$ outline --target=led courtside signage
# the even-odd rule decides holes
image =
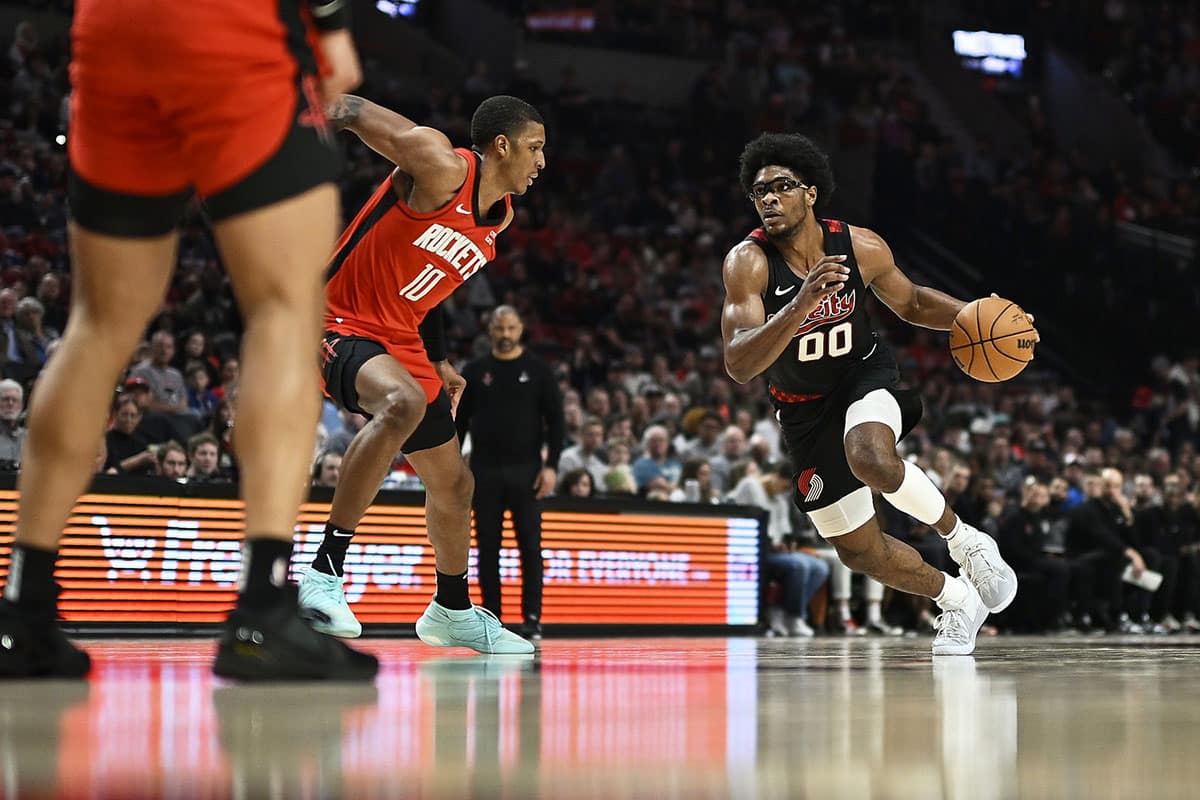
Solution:
[[[555,510],[551,504],[543,514],[543,551],[545,562],[544,621],[548,624],[753,624],[757,615],[759,519],[671,504],[626,510],[606,504],[594,510]],[[209,623],[219,621],[233,602],[239,567],[243,517],[240,503],[233,499],[89,493],[76,505],[61,546],[57,577],[64,588],[59,607],[67,623]],[[399,499],[373,505],[357,530],[346,559],[347,595],[362,623],[412,624],[434,592],[434,558],[427,540],[420,494],[386,493]],[[292,572],[312,562],[330,509],[327,503],[308,503],[302,508],[297,527],[299,545]],[[508,521],[501,561],[507,619],[519,620],[519,559]],[[0,541],[11,541],[18,494],[0,490]],[[7,559],[2,559],[0,571],[7,572]]]

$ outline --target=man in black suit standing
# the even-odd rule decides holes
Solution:
[[[541,550],[541,514],[539,501],[554,491],[557,465],[564,437],[563,399],[549,365],[520,345],[524,326],[517,311],[512,306],[500,306],[493,312],[488,330],[493,352],[468,364],[461,372],[466,384],[457,408],[456,423],[460,440],[471,434],[470,464],[475,480],[473,501],[478,559],[478,576],[484,607],[501,617],[501,588],[499,562],[504,510],[511,511],[521,559],[524,635],[540,639],[543,566]]]

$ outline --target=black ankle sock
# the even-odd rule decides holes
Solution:
[[[54,607],[57,599],[54,578],[54,569],[58,553],[57,550],[47,550],[14,543],[7,583],[4,592],[4,597],[17,606],[32,609]]]
[[[270,538],[248,538],[243,545],[242,585],[238,599],[238,605],[243,608],[262,609],[271,607],[282,600],[287,582],[288,567],[293,550],[293,541]]]
[[[456,610],[465,610],[471,608],[471,602],[468,591],[467,572],[457,575],[449,575],[436,570],[436,601],[445,608]]]
[[[313,570],[337,577],[344,577],[344,561],[354,530],[339,528],[328,522],[325,528],[324,537],[312,565]]]

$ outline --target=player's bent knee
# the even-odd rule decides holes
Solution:
[[[475,487],[475,480],[473,474],[464,464],[457,477],[454,483],[454,489],[455,501],[461,504],[465,507],[469,507],[473,499]]]
[[[469,509],[472,503],[475,484],[474,476],[465,463],[452,475],[444,475],[428,482],[426,487],[431,501],[444,505],[451,505],[457,508]]]
[[[84,300],[78,301],[73,300],[70,319],[62,337],[68,341],[87,342],[92,352],[114,354],[111,350],[121,348],[120,357],[125,358],[124,350],[132,348],[146,329],[152,307],[147,303],[147,314],[130,313],[130,306],[115,302],[101,304]]]
[[[383,426],[403,432],[407,435],[424,415],[426,406],[423,395],[414,392],[407,388],[396,388],[385,395],[383,406],[374,416]]]
[[[904,470],[902,461],[891,447],[885,448],[872,438],[855,436],[856,431],[852,431],[846,436],[845,443],[847,463],[855,477],[868,486],[890,492],[903,480]]]

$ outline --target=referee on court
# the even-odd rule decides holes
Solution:
[[[478,560],[478,579],[485,607],[500,618],[502,608],[499,560],[504,510],[511,512],[520,554],[522,581],[522,608],[526,637],[540,639],[543,574],[540,500],[553,492],[564,435],[563,401],[554,376],[547,364],[521,346],[523,324],[515,308],[503,304],[494,310],[488,330],[493,352],[466,365],[462,372],[466,384],[457,408],[456,423],[460,441],[470,432],[472,444],[469,464],[476,480],[473,502]]]

